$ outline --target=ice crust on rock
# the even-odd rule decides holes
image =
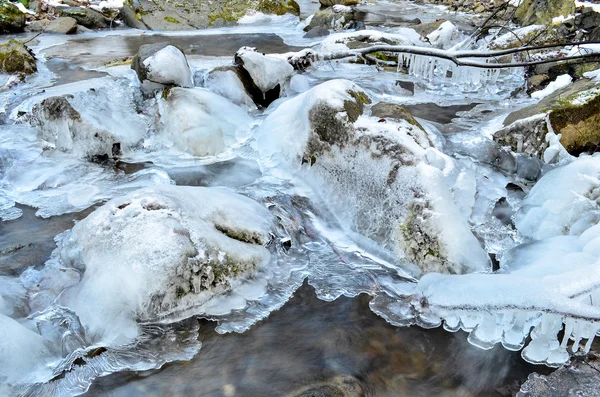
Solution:
[[[360,31],[345,33],[346,32],[332,34],[326,37],[319,46],[320,52],[325,53],[331,53],[339,51],[349,51],[348,43],[355,42],[362,42],[366,44],[376,45],[378,44],[401,45],[413,45],[414,36],[410,35],[390,33],[373,30],[360,30]]]
[[[188,89],[176,87],[160,93],[159,106],[160,119],[159,126],[159,134],[172,141],[181,150],[197,156],[213,156],[224,152],[236,144],[248,138],[253,121],[246,111],[223,97],[203,88]]]
[[[177,47],[171,45],[167,45],[148,56],[138,61],[142,63],[138,67],[143,75],[139,78],[142,83],[146,81],[167,86],[172,85],[189,88],[194,86],[193,75],[185,56]],[[136,64],[133,62],[132,67]]]
[[[273,89],[278,86],[282,87],[291,76],[294,70],[292,66],[286,61],[277,57],[267,55],[257,52],[255,48],[243,47],[235,54],[236,62],[242,66],[249,74],[252,80],[263,93]]]
[[[453,23],[449,21],[445,21],[440,25],[438,29],[426,36],[427,40],[433,47],[441,49],[449,49],[453,44],[455,40],[459,37],[460,33],[457,27]]]
[[[224,189],[193,187],[161,186],[139,190],[112,200],[78,223],[63,240],[60,259],[66,266],[82,269],[82,281],[61,297],[61,303],[76,312],[85,328],[89,339],[106,343],[123,343],[136,337],[138,333],[138,321],[154,321],[180,311],[206,303],[214,295],[227,291],[239,280],[252,275],[269,261],[270,253],[266,247],[273,225],[272,217],[267,209],[253,200]]]
[[[456,197],[460,198],[460,189],[467,188],[474,194],[471,184],[462,185],[453,172],[454,164],[452,159],[436,151],[428,133],[406,121],[379,123],[377,119],[360,116],[363,105],[370,102],[366,93],[356,84],[346,80],[330,80],[282,104],[264,120],[257,133],[257,148],[268,171],[276,175],[285,177],[286,169],[310,180],[315,190],[320,192],[340,219],[344,219],[347,227],[381,243],[427,272],[432,271],[459,273],[487,269],[490,260],[470,230],[467,222],[469,214],[463,215],[454,202],[450,188],[456,189]]]

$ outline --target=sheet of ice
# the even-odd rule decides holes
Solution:
[[[256,106],[252,99],[248,94],[244,86],[237,73],[233,70],[217,70],[219,69],[208,72],[205,76],[204,81],[204,87],[221,96],[228,99],[236,105],[247,107],[249,109],[256,109]]]
[[[600,196],[600,158],[596,156],[592,157],[579,157],[571,163],[548,172],[532,189],[523,203],[523,207],[516,216],[515,223],[519,231],[524,235],[533,239],[538,240],[561,235],[578,235],[593,225],[600,221],[600,208],[595,200]]]
[[[568,74],[559,75],[555,80],[550,83],[544,89],[535,92],[531,94],[531,97],[535,99],[541,99],[546,97],[556,91],[567,86],[572,82],[573,78]]]

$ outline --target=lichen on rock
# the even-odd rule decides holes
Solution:
[[[22,12],[14,5],[5,0],[0,0],[0,34],[15,33],[22,32],[25,26],[25,14]]]
[[[11,38],[7,43],[0,45],[0,71],[4,73],[18,73],[31,74],[37,71],[36,61],[34,56],[24,44],[17,40]]]

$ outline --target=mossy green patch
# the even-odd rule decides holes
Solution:
[[[177,24],[181,23],[175,18],[170,16],[166,16],[165,18],[164,16],[164,20],[170,23]]]
[[[7,43],[0,45],[0,71],[7,73],[18,73],[31,74],[37,71],[37,68],[34,56],[30,53],[22,42],[12,39],[7,42]]]

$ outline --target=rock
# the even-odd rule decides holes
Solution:
[[[205,77],[204,86],[211,91],[228,99],[237,105],[245,106],[251,109],[256,109],[256,105],[248,93],[240,75],[240,68],[235,66],[226,66],[222,67],[218,67],[208,72]]]
[[[384,102],[380,102],[372,106],[371,111],[371,115],[375,117],[383,118],[384,119],[388,118],[398,120],[405,120],[409,122],[409,123],[422,129],[424,129],[413,116],[402,106],[394,103]]]
[[[547,112],[552,127],[557,134],[562,134],[561,143],[571,155],[577,155],[584,152],[596,152],[600,143],[600,97],[600,86],[595,82],[585,79],[580,79],[574,83],[549,95],[536,104],[512,113],[504,120],[504,125],[510,125],[516,121]]]
[[[547,83],[551,81],[551,80],[548,74],[539,74],[531,77],[527,79],[527,93],[530,94],[535,91],[542,89],[546,84]]]
[[[243,47],[236,52],[234,60],[239,69],[239,75],[249,94],[257,105],[265,107],[279,97],[284,85],[289,79],[294,71],[293,66],[284,59],[259,53],[253,48],[247,47]]]
[[[36,20],[31,22],[26,25],[25,30],[27,32],[39,32],[45,29],[51,22],[49,19],[43,19],[39,20]]]
[[[64,17],[70,17],[76,20],[78,24],[90,29],[100,29],[108,27],[110,22],[105,16],[98,12],[90,8],[82,7],[68,7],[66,8],[58,8],[59,14]]]
[[[447,22],[448,21],[444,19],[440,19],[430,23],[424,23],[418,24],[414,26],[411,26],[414,30],[422,36],[426,36],[428,35],[439,28],[443,23]]]
[[[36,59],[24,44],[17,40],[11,39],[7,43],[0,45],[0,71],[7,74],[18,73],[31,74],[37,71]]]
[[[167,185],[161,185],[138,190],[110,201],[76,224],[63,241],[60,260],[82,271],[81,282],[61,296],[61,303],[77,313],[90,341],[101,340],[105,343],[130,341],[138,335],[138,322],[163,320],[170,315],[176,317],[182,310],[200,307],[199,312],[203,313],[201,305],[216,295],[227,292],[244,278],[254,274],[269,262],[271,255],[266,247],[274,230],[273,217],[263,205],[226,189]]]
[[[581,396],[591,397],[598,396],[598,390],[597,386],[600,381],[600,363],[597,361],[598,355],[593,353],[589,358],[581,359],[574,359],[569,365],[562,367],[548,375],[542,375],[535,373],[530,374],[526,382],[522,386],[516,397],[560,397],[567,396],[574,392]]]
[[[177,30],[202,29],[211,26],[220,26],[235,23],[249,12],[257,11],[269,14],[283,15],[288,13],[299,15],[300,9],[295,0],[259,0],[255,1],[239,0],[214,0],[210,2],[199,0],[187,0],[177,3],[173,3],[166,0],[132,0],[128,6],[138,21],[151,30]],[[132,19],[128,18],[130,26],[136,23]]]
[[[23,31],[25,26],[26,22],[25,14],[23,13],[14,5],[5,0],[0,0],[0,34],[17,33]]]
[[[140,29],[146,29],[146,25],[141,21],[133,8],[131,1],[127,1],[123,3],[123,6],[120,11],[120,19],[124,22],[126,26],[133,28]]]
[[[248,115],[247,111],[235,105],[226,99],[203,88],[186,89],[176,87],[163,92],[159,108],[160,118],[159,132],[173,142],[180,149],[196,156],[212,156],[220,154],[241,140],[249,137],[252,120]]]
[[[145,84],[149,82],[159,86],[169,86],[194,87],[193,75],[186,58],[182,51],[176,47],[165,43],[158,43],[156,44],[146,44],[141,46],[132,61],[131,67],[136,73],[140,81]]]
[[[600,13],[594,11],[594,9],[590,7],[585,7],[581,13],[575,16],[574,21],[575,24],[578,29],[591,30],[600,27]]]
[[[308,32],[318,27],[327,30],[332,29],[338,31],[342,30],[353,21],[354,21],[356,17],[354,8],[345,6],[334,6],[318,11],[311,19],[309,24],[304,29],[304,31]]]
[[[76,33],[79,34],[85,33],[92,32],[92,30],[85,27],[81,25],[77,25],[77,28]]]
[[[45,32],[49,33],[72,34],[77,32],[77,22],[74,18],[68,17],[59,17],[51,22],[46,28]]]
[[[365,104],[370,104],[370,99],[360,87],[348,80],[330,80],[282,104],[265,119],[257,132],[257,147],[261,157],[269,159],[268,171],[278,177],[279,172],[296,172],[319,188],[319,192],[345,226],[379,243],[418,267],[414,273],[427,272],[461,273],[489,267],[489,258],[469,229],[466,215],[462,216],[447,186],[455,186],[459,171],[453,160],[434,149],[433,142],[436,138],[404,119],[381,122],[376,118],[362,116]],[[474,177],[466,172],[461,178],[475,184]],[[454,169],[449,173],[454,175],[446,181],[442,169]],[[453,239],[460,235],[460,243]],[[474,187],[468,194],[475,195]]]
[[[553,18],[561,15],[565,16],[575,14],[575,5],[573,1],[569,0],[548,0],[544,1],[536,0],[524,0],[516,9],[514,15],[515,22],[516,22],[524,26],[536,24],[550,24]]]
[[[514,122],[505,128],[494,133],[492,138],[502,146],[508,146],[515,153],[522,153],[542,160],[544,152],[548,145],[545,139],[548,130],[545,114],[540,114]]]
[[[457,27],[449,21],[445,21],[438,28],[431,33],[426,36],[427,41],[435,48],[446,49],[450,48],[458,37],[460,33]]]
[[[326,36],[330,34],[329,29],[323,26],[316,26],[312,28],[305,34],[304,38],[310,38],[321,37]]]
[[[330,7],[336,5],[338,5],[351,6],[360,4],[360,0],[319,0],[320,4],[324,7]]]
[[[504,32],[489,42],[488,48],[495,50],[510,49],[520,47],[527,43],[531,45],[541,45],[560,42],[560,41],[565,39],[558,33],[556,28],[543,25],[531,25],[509,31]]]

